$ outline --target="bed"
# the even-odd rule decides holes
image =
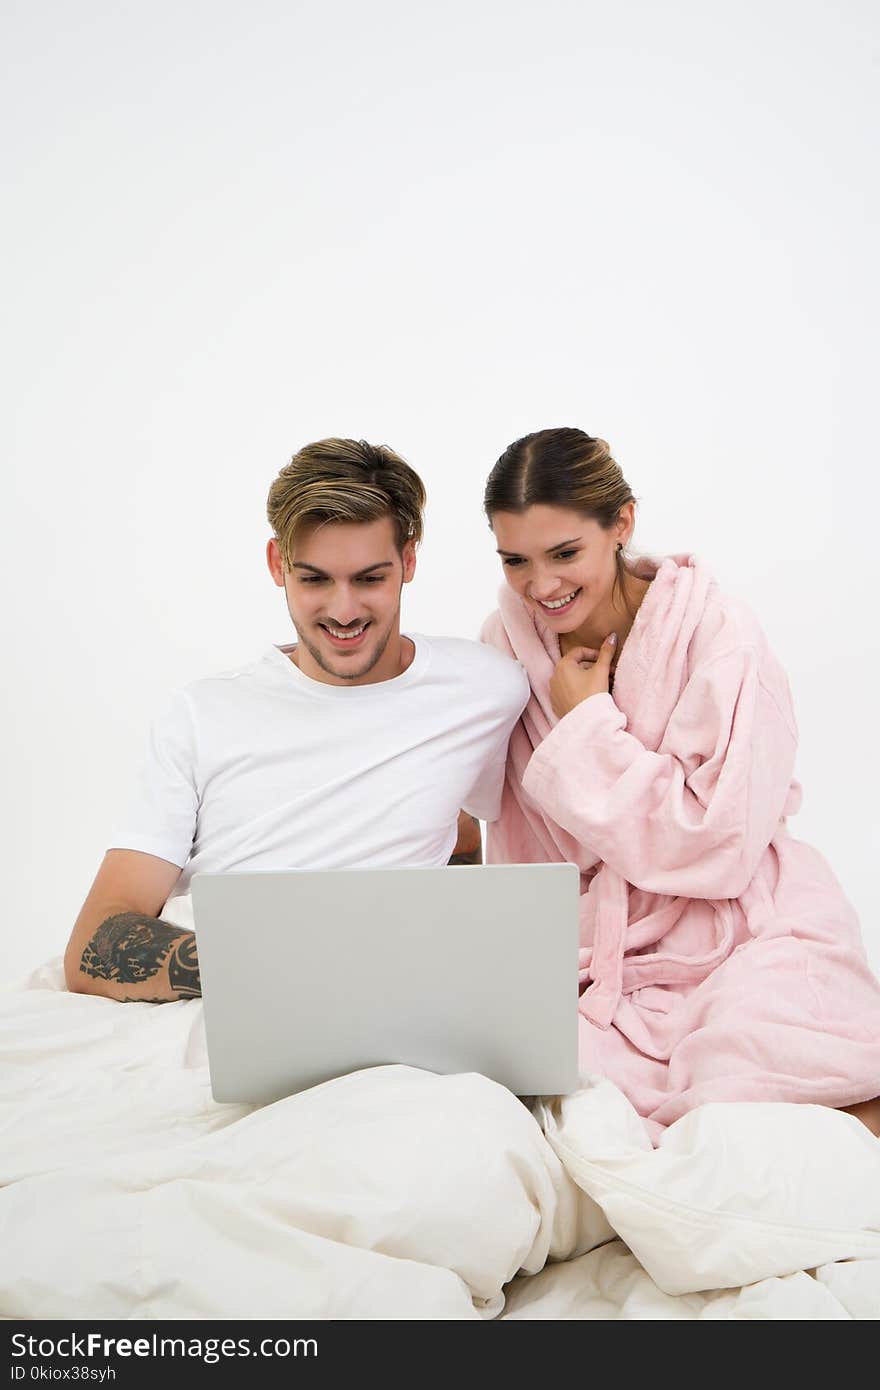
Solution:
[[[201,1001],[129,1005],[66,992],[60,960],[52,960],[0,996],[3,1185],[0,1194],[0,1315],[8,1319],[318,1318],[323,1319],[870,1319],[880,1317],[880,1142],[854,1117],[813,1105],[712,1104],[692,1112],[668,1128],[655,1149],[624,1095],[601,1076],[587,1076],[575,1095],[524,1102],[479,1074],[442,1076],[399,1065],[366,1069],[264,1107],[215,1104],[210,1094]]]

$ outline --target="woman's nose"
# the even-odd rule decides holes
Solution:
[[[528,588],[529,595],[536,600],[545,601],[558,596],[560,585],[558,577],[550,575],[534,576]]]

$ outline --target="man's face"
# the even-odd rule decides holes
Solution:
[[[402,584],[411,580],[415,569],[415,547],[410,541],[398,552],[394,526],[390,516],[368,523],[326,523],[302,532],[296,541],[292,571],[284,571],[276,539],[268,541],[267,558],[275,583],[285,588],[288,609],[300,641],[296,659],[299,669],[314,679],[333,684],[366,684],[391,679],[401,670],[400,603]]]

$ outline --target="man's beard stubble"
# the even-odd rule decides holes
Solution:
[[[384,637],[378,644],[367,665],[357,670],[338,670],[328,664],[319,648],[314,645],[294,621],[294,625],[299,639],[309,652],[315,662],[322,670],[338,679],[353,681],[361,678],[371,672],[379,662],[384,654],[391,636],[395,618],[399,619],[400,607],[398,608],[390,621]]]

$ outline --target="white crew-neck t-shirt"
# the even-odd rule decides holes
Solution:
[[[182,867],[171,898],[185,895],[194,872],[295,867],[439,866],[447,862],[456,841],[459,808],[489,822],[499,815],[508,738],[529,696],[528,679],[519,663],[476,641],[408,634],[416,647],[412,663],[399,677],[373,684],[337,687],[302,674],[288,656],[294,648],[271,646],[253,663],[179,687],[154,721],[129,805],[106,846],[142,851]]]

